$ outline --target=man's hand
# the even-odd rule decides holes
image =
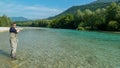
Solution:
[[[18,30],[17,28],[17,33],[20,32],[19,28]]]

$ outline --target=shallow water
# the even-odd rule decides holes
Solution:
[[[55,29],[41,28],[43,29],[35,28],[26,28],[20,32],[18,36],[19,40],[17,54],[17,60],[11,60],[9,56],[10,51],[9,40],[9,33],[7,32],[0,33],[0,68],[120,68],[120,34],[107,33],[99,32],[82,31],[68,30],[59,29]]]

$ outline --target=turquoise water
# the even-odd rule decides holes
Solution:
[[[16,60],[11,60],[9,57],[10,50],[9,41],[9,33],[7,32],[0,33],[0,68],[120,68],[120,34],[109,33],[103,32],[83,31],[70,30],[58,29],[38,28],[26,28],[20,32],[18,36],[19,40],[17,54],[18,59]]]

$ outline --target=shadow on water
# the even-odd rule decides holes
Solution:
[[[0,55],[5,55],[3,56],[9,57],[9,54],[6,52],[2,50],[0,50]]]

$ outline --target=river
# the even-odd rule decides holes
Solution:
[[[11,60],[11,59],[9,56],[10,51],[9,38],[9,34],[8,32],[4,32],[0,33],[0,68],[120,68],[120,34],[109,33],[105,32],[84,31],[71,30],[59,29],[40,28],[25,28],[25,29],[21,31],[18,35],[19,43],[18,41],[17,58],[19,59],[15,60]]]

